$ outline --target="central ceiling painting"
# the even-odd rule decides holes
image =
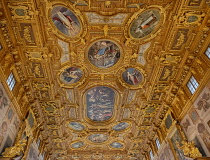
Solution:
[[[88,53],[88,57],[90,62],[95,66],[101,68],[107,68],[111,67],[117,63],[120,57],[120,50],[119,46],[115,44],[116,43],[109,41],[101,40],[96,42],[89,48]]]
[[[97,86],[99,87],[95,87],[88,90],[86,94],[87,115],[88,118],[94,121],[105,121],[110,119],[113,115],[114,106],[115,100],[115,95],[116,97],[114,90],[108,87],[102,86]]]

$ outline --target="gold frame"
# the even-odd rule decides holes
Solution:
[[[84,123],[79,122],[81,121],[76,120],[74,121],[70,120],[65,122],[67,123],[65,124],[67,128],[71,131],[78,132],[84,132],[87,128],[84,124]],[[82,130],[75,130],[67,125],[71,122],[76,122],[84,126],[84,129]]]
[[[145,43],[149,41],[154,38],[157,33],[160,32],[161,26],[162,25],[165,23],[165,19],[166,15],[165,17],[166,12],[164,8],[161,6],[156,5],[152,5],[150,6],[149,6],[139,10],[139,11],[134,13],[128,21],[125,27],[124,33],[125,35],[126,40],[127,38],[127,43],[129,43],[131,41],[137,41],[135,42],[134,43],[138,42],[136,43]],[[143,13],[149,10],[151,10],[154,9],[159,10],[160,16],[160,21],[153,31],[149,34],[141,38],[135,38],[130,35],[130,29],[131,25],[135,19],[141,15]]]
[[[115,140],[111,141],[108,145],[108,146],[110,149],[119,150],[124,150],[125,149],[125,145],[122,141],[118,140]],[[124,146],[121,148],[115,148],[110,145],[110,144],[114,142],[117,142],[122,144]]]
[[[123,67],[119,69],[118,74],[118,81],[120,82],[123,87],[131,89],[138,89],[143,87],[143,86],[146,82],[146,75],[144,69],[143,69],[137,65],[132,65],[124,67]],[[142,82],[136,85],[131,85],[126,83],[122,77],[122,73],[127,69],[129,68],[133,68],[138,70],[142,75]]]
[[[75,64],[71,64],[67,63],[58,71],[57,75],[58,79],[58,81],[61,87],[66,88],[67,88],[71,89],[79,86],[85,82],[86,78],[88,73],[85,67],[80,65]],[[60,77],[61,77],[61,75],[64,71],[64,70],[72,67],[76,67],[81,70],[83,74],[82,73],[82,77],[76,82],[71,84],[66,84],[62,81]]]
[[[70,144],[70,148],[73,150],[82,150],[88,146],[85,142],[82,141],[82,139],[77,139],[79,140],[72,141]],[[77,143],[78,142],[83,142],[84,144],[82,147],[78,148],[74,148],[71,146],[75,143]]]
[[[132,129],[132,123],[130,121],[126,120],[121,120],[123,121],[120,121],[116,123],[114,123],[111,127],[112,131],[116,133],[121,133],[126,131],[130,129],[131,127]],[[122,130],[120,130],[118,131],[113,129],[114,126],[120,123],[123,123],[121,122],[125,122],[129,124],[130,125],[126,128]]]
[[[51,31],[56,34],[59,38],[65,41],[72,41],[77,42],[81,40],[87,32],[87,29],[85,30],[83,29],[87,28],[86,26],[87,23],[85,21],[81,13],[80,14],[80,10],[76,9],[74,6],[69,3],[65,3],[65,1],[58,1],[49,3],[48,4],[46,11],[46,15],[48,15],[49,23],[50,23],[52,28],[56,28]],[[65,34],[60,31],[54,24],[52,20],[51,13],[54,7],[58,7],[56,6],[61,6],[66,8],[72,12],[77,18],[80,23],[80,33],[78,33],[78,35],[72,37]]]
[[[105,145],[103,144],[107,145],[110,141],[111,137],[106,133],[100,132],[91,132],[91,134],[88,134],[86,137],[87,142],[94,145]],[[107,136],[107,140],[103,142],[99,143],[92,142],[89,138],[89,136],[90,136],[95,134],[102,134]]]

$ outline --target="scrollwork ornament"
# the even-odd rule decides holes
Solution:
[[[7,157],[12,158],[16,156],[21,154],[22,151],[24,151],[24,147],[26,146],[27,140],[25,139],[23,139],[19,141],[13,146],[5,149],[6,150],[2,153],[3,157]]]

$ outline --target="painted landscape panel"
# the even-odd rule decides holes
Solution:
[[[108,136],[104,134],[93,134],[88,137],[88,138],[91,142],[98,143],[102,143],[108,140]]]

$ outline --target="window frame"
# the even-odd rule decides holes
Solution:
[[[210,45],[209,45],[206,50],[205,53],[205,54],[208,58],[209,60],[210,58]]]
[[[154,157],[153,151],[151,150],[150,149],[149,156],[150,154],[150,159],[152,160]]]
[[[156,138],[155,142],[158,150],[159,149],[161,148],[161,144],[158,138]]]
[[[194,77],[195,76],[191,76],[188,82],[187,83],[187,87],[192,95],[193,94],[194,94],[198,87],[199,87],[199,83],[197,81]]]
[[[11,91],[13,91],[13,89],[14,89],[17,82],[17,80],[16,80],[14,75],[13,72],[11,72],[8,77],[6,81],[8,86]]]

